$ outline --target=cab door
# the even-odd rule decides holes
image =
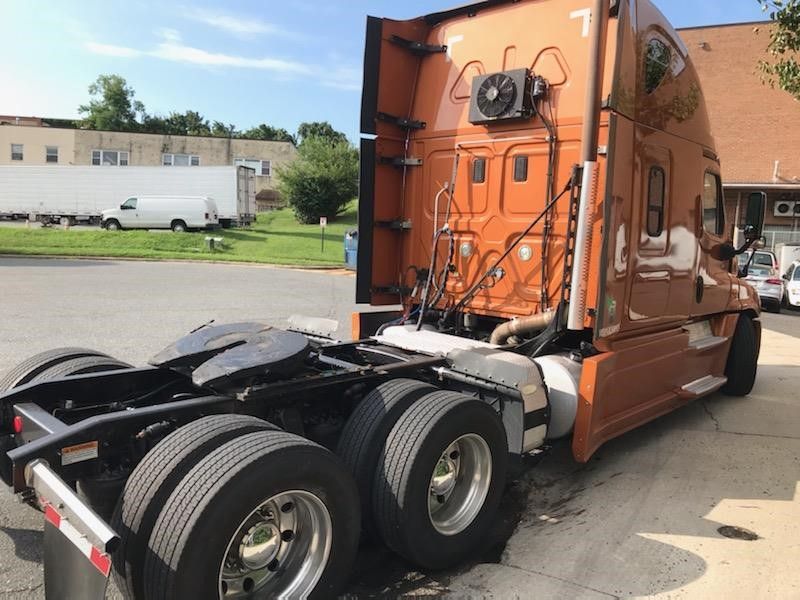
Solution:
[[[128,198],[120,207],[119,217],[120,223],[123,228],[136,228],[140,226],[139,215],[139,202],[137,198]]]
[[[691,315],[698,316],[724,312],[728,307],[731,298],[732,282],[730,271],[731,265],[730,260],[723,260],[721,253],[721,245],[731,242],[726,234],[723,190],[718,163],[707,160],[706,168],[703,174],[703,183],[701,196],[697,202],[696,214],[699,246],[698,265]]]

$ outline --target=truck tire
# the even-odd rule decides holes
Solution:
[[[71,347],[49,350],[30,357],[13,368],[0,379],[0,393],[27,384],[42,371],[66,361],[76,358],[89,356],[102,357],[107,357],[107,355],[90,349]]]
[[[117,586],[126,598],[144,598],[143,570],[148,540],[161,509],[177,485],[200,460],[212,451],[233,439],[257,431],[277,429],[274,425],[255,417],[231,414],[204,417],[180,428],[168,435],[151,449],[130,475],[111,519],[111,526],[120,536],[120,545],[113,555],[113,568]]]
[[[348,580],[357,552],[360,517],[357,490],[350,474],[337,457],[317,444],[295,435],[278,431],[265,431],[249,434],[228,442],[201,460],[182,480],[167,500],[150,537],[144,571],[145,597],[150,600],[219,598],[227,591],[251,593],[256,597],[334,598]]]
[[[106,221],[102,225],[106,230],[111,231],[118,231],[123,230],[118,220],[114,219],[110,219]]]
[[[186,223],[182,220],[174,220],[171,224],[171,228],[173,232],[180,233],[187,231],[187,227]]]
[[[725,372],[728,382],[720,389],[724,394],[732,396],[747,396],[752,390],[756,379],[759,347],[754,324],[749,316],[742,314],[738,319],[727,361]]]
[[[491,406],[475,398],[448,391],[440,391],[428,395],[413,405],[397,422],[387,438],[385,455],[376,470],[373,497],[373,512],[380,534],[387,546],[408,560],[423,568],[438,570],[458,564],[479,546],[491,525],[500,502],[505,483],[508,460],[508,450],[506,434],[500,418]]]
[[[383,451],[387,436],[403,413],[415,402],[427,394],[436,391],[435,387],[420,381],[407,379],[395,379],[383,383],[367,394],[350,416],[344,428],[337,446],[337,453],[354,476],[358,490],[362,508],[362,530],[369,538],[377,534],[371,512],[371,499],[376,467]]]
[[[132,368],[132,365],[106,356],[82,356],[84,357],[73,358],[52,366],[43,371],[31,379],[29,383],[39,383],[50,380],[73,376],[114,370],[127,369]]]

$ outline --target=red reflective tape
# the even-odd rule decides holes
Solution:
[[[111,566],[111,561],[108,555],[102,553],[96,548],[93,545],[91,549],[90,560],[92,563],[105,577],[109,577]]]
[[[57,511],[49,504],[45,504],[44,511],[45,519],[55,526],[55,527],[60,528],[61,521],[61,517]]]

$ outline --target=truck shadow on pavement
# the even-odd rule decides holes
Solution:
[[[13,544],[16,557],[22,560],[39,564],[42,562],[43,533],[41,530],[21,529],[4,526],[0,526],[0,531],[9,537]]]
[[[790,554],[774,529],[783,527],[772,508],[790,506],[799,488],[796,457],[800,448],[800,433],[785,434],[769,423],[763,424],[764,400],[775,396],[757,385],[752,398],[730,398],[718,394],[688,406],[606,444],[585,466],[573,460],[569,441],[559,441],[506,489],[500,512],[485,546],[465,565],[453,571],[422,573],[382,548],[363,548],[347,598],[452,595],[456,597],[531,597],[534,591],[537,598],[576,597],[630,597],[665,593],[700,582],[708,572],[716,587],[728,572],[740,573],[745,579],[748,566],[742,555],[772,560],[773,554]],[[773,417],[788,423],[800,423],[800,404],[785,406],[790,413]],[[774,378],[773,366],[762,366],[759,374],[762,382]],[[725,584],[736,595],[736,575]],[[800,367],[789,367],[796,381]],[[775,367],[786,376],[787,366]]]

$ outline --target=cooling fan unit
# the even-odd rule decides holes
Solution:
[[[531,104],[529,94],[531,77],[528,69],[519,69],[482,76],[474,77],[470,110],[470,122],[474,124],[483,124],[512,119],[528,118],[532,115]]]

